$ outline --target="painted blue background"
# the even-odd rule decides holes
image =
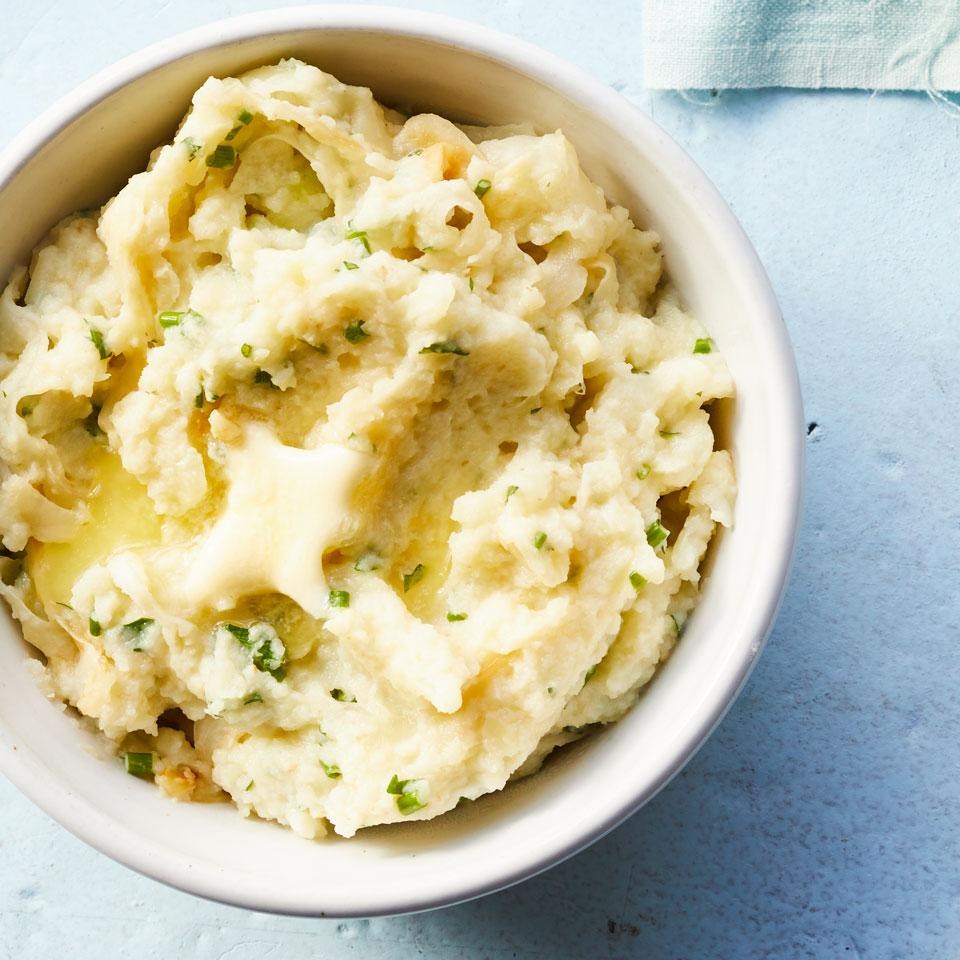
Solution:
[[[523,36],[591,70],[653,115],[701,164],[733,205],[770,272],[796,347],[810,422],[806,508],[794,578],[769,646],[743,695],[709,743],[677,779],[627,824],[580,856],[508,892],[432,914],[374,921],[304,921],[258,915],[200,901],[135,875],[82,845],[2,781],[0,790],[0,957],[37,958],[251,960],[313,958],[644,958],[648,960],[729,960],[733,958],[917,958],[955,960],[960,956],[960,588],[960,242],[960,118],[918,94],[735,92],[693,103],[676,94],[647,94],[640,85],[640,6],[633,0],[587,5],[572,1],[470,0],[447,4],[422,0],[416,6],[449,12]],[[221,16],[272,5],[266,0],[200,0],[133,4],[114,0],[35,0],[6,7],[0,39],[0,144],[79,80],[144,44]]]

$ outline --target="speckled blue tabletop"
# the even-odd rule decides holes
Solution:
[[[460,15],[522,36],[586,67],[653,115],[703,166],[738,213],[769,271],[796,347],[809,422],[806,509],[792,583],[770,643],[746,690],[714,736],[680,776],[640,813],[594,847],[537,879],[471,904],[408,918],[342,922],[276,918],[207,903],[144,879],[88,849],[0,781],[0,956],[18,958],[251,960],[312,958],[643,958],[647,960],[739,960],[743,958],[843,958],[957,960],[960,951],[960,351],[960,117],[916,94],[733,92],[691,101],[676,94],[647,94],[641,86],[639,0],[587,5],[570,0],[463,0],[453,3],[419,1],[416,6]],[[158,0],[152,4],[102,0],[35,0],[6,6],[0,40],[0,144],[80,79],[149,42],[225,15],[271,6],[268,0]]]

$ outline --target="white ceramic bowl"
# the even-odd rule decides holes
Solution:
[[[669,273],[728,359],[739,393],[722,426],[740,478],[735,527],[717,545],[698,609],[677,649],[634,709],[617,724],[561,753],[538,775],[436,821],[368,830],[353,839],[309,843],[273,825],[240,818],[229,805],[180,805],[95,754],[90,736],[40,692],[25,666],[26,649],[9,617],[0,622],[0,767],[17,786],[69,830],[111,857],[163,882],[213,899],[262,910],[305,915],[368,916],[418,910],[463,900],[506,886],[555,864],[609,831],[661,789],[698,748],[731,704],[755,662],[778,608],[793,551],[802,475],[802,414],[797,378],[789,341],[764,271],[732,213],[699,169],[657,126],[609,88],[567,63],[519,40],[452,19],[390,8],[317,6],[266,12],[212,24],[155,45],[104,71],[49,109],[10,144],[0,163],[0,277],[5,277],[61,215],[101,203],[146,163],[150,148],[170,138],[194,91],[209,74],[230,75],[290,54],[312,62],[348,82],[370,86],[380,100],[475,123],[533,122],[545,132],[560,127],[575,144],[586,172],[643,224],[661,232]]]

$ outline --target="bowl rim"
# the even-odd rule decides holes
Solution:
[[[606,835],[659,793],[692,758],[729,710],[757,662],[783,600],[795,554],[801,505],[804,467],[803,410],[797,369],[790,340],[766,272],[738,220],[709,179],[683,149],[650,118],[613,89],[583,69],[527,41],[471,21],[439,14],[396,7],[339,5],[293,6],[219,19],[160,40],[107,66],[46,108],[0,151],[0,188],[1,192],[40,150],[73,121],[124,86],[168,64],[199,52],[261,37],[310,30],[366,31],[426,40],[498,62],[555,90],[559,95],[590,110],[608,124],[621,123],[656,153],[658,163],[670,164],[672,174],[696,193],[701,215],[715,236],[721,233],[750,298],[766,318],[773,350],[766,358],[780,384],[781,418],[796,428],[783,434],[780,454],[786,467],[778,563],[764,574],[769,586],[765,603],[744,630],[740,657],[734,658],[726,682],[672,761],[646,786],[600,820],[580,827],[495,875],[448,879],[443,891],[429,898],[376,897],[349,910],[324,911],[316,897],[287,890],[270,895],[240,891],[214,869],[177,870],[176,865],[124,844],[101,816],[91,816],[87,806],[49,778],[35,776],[28,761],[6,737],[0,736],[0,771],[42,810],[76,836],[115,861],[171,887],[221,903],[266,912],[299,916],[366,917],[411,913],[459,903],[503,889],[555,866]]]

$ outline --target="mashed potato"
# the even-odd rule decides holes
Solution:
[[[697,597],[698,567],[717,524],[730,524],[735,482],[729,453],[716,450],[706,405],[733,392],[725,362],[663,281],[657,235],[639,230],[585,175],[563,133],[458,127],[436,116],[402,117],[313,67],[291,60],[232,79],[206,81],[176,137],[102,209],[65,219],[11,281],[0,300],[0,513],[2,592],[42,660],[46,689],[96,723],[134,774],[151,775],[161,789],[179,799],[231,798],[243,813],[279,821],[306,837],[437,815],[532,771],[553,748],[625,713],[675,642]]]

